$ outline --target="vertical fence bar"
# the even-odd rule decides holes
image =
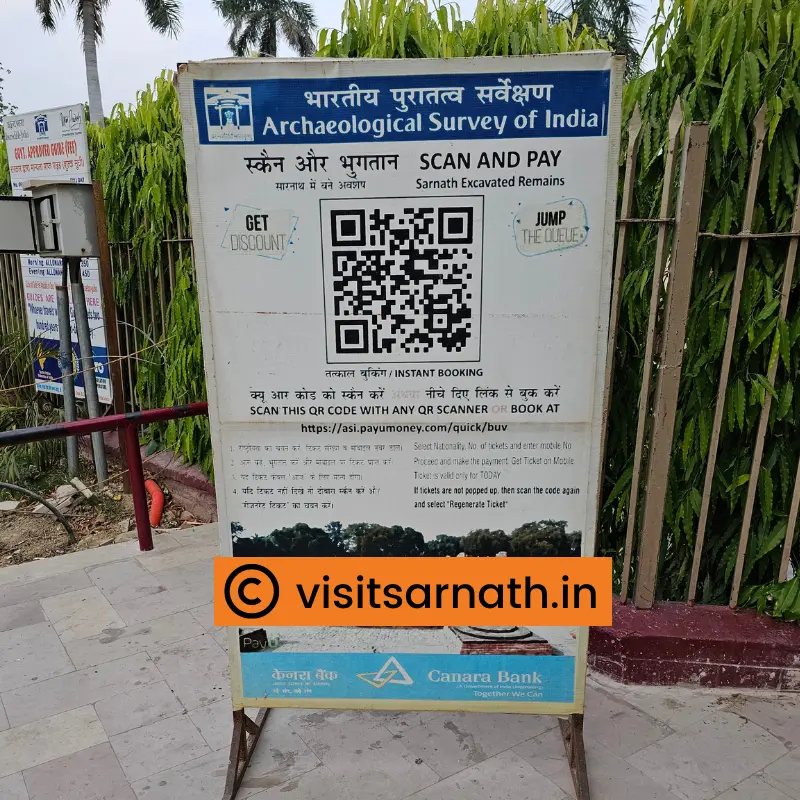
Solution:
[[[628,238],[630,223],[626,220],[631,217],[633,202],[633,190],[640,135],[642,126],[639,105],[635,104],[628,126],[628,143],[620,214],[621,220],[618,227],[608,334],[608,345],[605,369],[605,387],[604,410],[601,424],[600,447],[600,479],[598,483],[597,507],[599,516],[602,498],[607,430],[615,360],[617,332],[620,310],[622,287],[624,281]],[[599,536],[594,544],[597,549]]]
[[[697,528],[687,601],[692,605],[695,600],[715,470],[719,440],[723,419],[731,360],[735,338],[741,294],[749,247],[749,238],[740,239],[738,258],[731,298],[731,305],[728,317],[726,339],[723,352],[714,417],[699,518]],[[750,169],[742,223],[742,233],[750,233],[764,142],[766,106],[763,105],[752,122],[755,140]]]
[[[800,500],[800,463],[797,472],[791,501],[778,577],[779,582],[785,581],[787,577],[791,551]],[[788,248],[782,290],[782,294],[780,310],[781,319],[785,319],[787,314],[789,297],[792,288],[793,274],[797,258],[798,246],[798,237],[791,238]],[[798,184],[791,232],[800,235],[800,176],[798,176]],[[770,383],[774,383],[774,374],[769,379]],[[766,401],[770,402],[771,396],[767,393]],[[769,413],[767,409],[767,418]]]
[[[709,134],[708,123],[692,123],[687,126],[684,139],[679,195],[677,200],[675,232],[672,251],[670,284],[668,288],[662,352],[654,402],[652,447],[649,459],[646,496],[638,556],[634,601],[637,608],[651,608],[655,597],[657,572],[663,528],[663,518],[685,341],[686,329],[702,203]]]
[[[3,254],[2,261],[0,265],[0,333],[5,334],[10,333],[11,327],[11,314],[8,302],[8,296],[7,285],[9,273],[8,264],[9,259]]]
[[[798,463],[793,491],[787,523],[787,526],[779,572],[778,582],[782,582],[787,579],[790,560],[791,549],[793,542],[796,523],[800,506],[800,463]]]
[[[169,244],[162,243],[161,248],[161,253],[162,257],[158,273],[159,303],[159,308],[161,320],[161,333],[159,339],[165,339],[167,330],[166,311],[168,302],[165,291],[164,270],[163,258],[165,249],[169,252]]]
[[[632,475],[620,595],[622,603],[627,603],[631,564],[637,517],[639,488],[648,415],[654,344],[659,301],[667,262],[667,223],[661,222],[658,229],[653,271],[646,343],[638,408],[637,430]],[[683,119],[680,99],[676,99],[668,124],[668,142],[665,162],[664,177],[659,215],[662,220],[668,218],[672,204],[678,139]]]

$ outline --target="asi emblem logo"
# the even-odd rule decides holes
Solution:
[[[252,113],[252,90],[248,87],[207,87],[204,91],[208,140],[214,142],[254,142],[254,133]]]
[[[414,682],[405,669],[397,660],[393,655],[386,662],[377,672],[367,673],[361,673],[356,676],[374,687],[379,689],[389,684],[412,685]]]
[[[39,138],[45,138],[48,134],[48,119],[46,114],[39,114],[34,117],[34,124],[35,130]]]

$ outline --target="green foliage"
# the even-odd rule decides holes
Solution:
[[[6,143],[2,127],[0,125],[0,196],[11,194],[11,183]]]
[[[495,556],[500,552],[508,552],[510,548],[510,539],[503,531],[499,530],[491,531],[487,529],[480,529],[472,531],[465,536],[462,541],[462,547],[467,556]]]
[[[279,36],[300,56],[307,57],[314,54],[315,49],[313,37],[317,24],[313,6],[302,0],[213,0],[213,4],[232,29],[227,43],[234,54],[241,57],[252,55],[259,56],[277,56],[277,45]]]
[[[594,31],[609,42],[615,52],[626,56],[626,70],[629,77],[638,74],[641,57],[635,37],[637,24],[640,17],[641,6],[631,0],[557,0],[550,4],[550,18],[559,21],[576,16],[579,25]]]
[[[11,333],[0,337],[0,430],[5,431],[63,422],[62,412],[51,405],[46,395],[38,393],[30,386],[32,355],[27,332],[22,324]],[[59,466],[65,454],[65,439],[55,439],[0,448],[0,481],[23,484]]]
[[[567,525],[566,521],[545,520],[545,521],[527,523],[512,532],[510,539],[510,546],[511,554],[517,556],[556,556],[560,557],[579,556],[581,549],[581,537],[579,533],[567,533]]]
[[[796,622],[800,621],[800,576],[796,576],[792,579],[781,583],[775,583],[762,586],[752,586],[743,592],[741,598],[741,607],[755,607],[759,613],[765,613],[776,618]]]
[[[423,534],[411,528],[394,525],[390,527],[372,524],[365,530],[356,534],[354,538],[355,547],[354,554],[361,556],[421,556],[425,554],[425,544]]]
[[[752,228],[756,232],[789,231],[800,165],[798,134],[800,124],[800,4],[797,0],[680,0],[661,14],[651,33],[657,66],[625,87],[624,119],[639,102],[643,119],[633,217],[659,217],[668,117],[676,98],[681,102],[684,119],[710,121],[709,159],[704,190],[701,230],[727,234],[741,230],[753,135],[751,125],[762,103],[767,105],[767,137]],[[756,587],[775,580],[800,443],[796,433],[800,410],[793,401],[800,368],[800,312],[790,303],[788,323],[779,325],[777,317],[786,253],[785,239],[751,242],[742,294],[697,597],[699,602],[726,602],[730,590],[759,416],[766,396],[773,398],[743,583]],[[664,599],[686,599],[709,446],[739,242],[702,238],[697,253],[666,506],[659,592]],[[636,428],[635,404],[641,381],[655,240],[655,225],[632,230],[623,294],[607,452],[605,498],[600,530],[601,550],[621,562]],[[766,380],[771,362],[779,365],[775,387]]]
[[[320,31],[318,57],[405,58],[442,58],[485,56],[506,56],[562,52],[606,47],[606,43],[587,28],[580,28],[575,17],[551,24],[544,0],[479,0],[472,21],[463,20],[457,4],[440,5],[422,0],[346,0],[342,18],[342,31],[324,29]]]
[[[135,270],[154,271],[161,267],[161,241],[188,230],[188,211],[183,142],[178,96],[169,71],[164,71],[153,83],[137,94],[136,103],[127,109],[121,104],[115,105],[105,127],[89,126],[93,173],[103,182],[107,210],[109,239],[116,242],[131,242],[134,251],[130,270],[115,278],[115,291],[118,301],[126,300]]]
[[[159,284],[158,276],[168,270],[161,241],[168,238],[185,236],[189,228],[184,154],[178,97],[170,72],[166,71],[137,96],[136,104],[127,109],[120,105],[115,106],[104,128],[89,126],[94,173],[103,181],[110,240],[131,243],[131,259],[124,261],[128,268],[115,274],[115,298],[120,305],[132,297],[142,280]],[[166,313],[166,331],[144,330],[134,332],[136,348],[143,351],[139,357],[136,387],[137,403],[144,409],[205,400],[206,395],[197,293],[192,264],[188,257],[175,263],[175,286]],[[197,463],[209,476],[213,470],[209,423],[206,417],[189,417],[145,430],[146,439],[179,453],[187,463]]]

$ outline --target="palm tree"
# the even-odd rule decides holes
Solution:
[[[103,15],[110,0],[35,0],[35,6],[44,29],[49,32],[55,32],[57,25],[57,17],[63,13],[68,6],[74,9],[77,24],[82,31],[84,55],[89,99],[90,118],[92,122],[102,126],[104,121],[97,57],[97,46],[102,40],[104,30]],[[181,4],[180,0],[141,0],[151,28],[161,33],[176,35],[180,29],[180,16]]]
[[[215,7],[232,28],[228,41],[229,46],[234,54],[241,57],[254,53],[258,56],[277,56],[277,45],[279,33],[291,48],[301,56],[305,57],[313,55],[316,49],[312,35],[317,27],[313,6],[301,0],[213,0]]]
[[[635,28],[641,14],[641,6],[634,0],[556,0],[549,6],[550,16],[556,20],[568,19],[575,15],[579,25],[594,29],[601,37],[609,39],[616,53],[626,56],[627,66],[626,72],[630,78],[638,73],[641,58],[635,37]]]

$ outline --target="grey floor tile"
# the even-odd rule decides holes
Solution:
[[[92,587],[44,599],[40,601],[47,617],[63,643],[96,635],[107,629],[124,627],[125,623],[99,589]]]
[[[188,715],[212,750],[219,750],[230,746],[233,727],[232,720],[232,705],[230,699],[225,699],[194,710]]]
[[[584,728],[585,735],[595,740],[612,752],[623,758],[669,735],[673,732],[668,726],[645,713],[615,698],[603,691],[587,688]]]
[[[790,749],[800,746],[800,695],[745,695],[737,693],[719,703],[720,710],[727,710],[748,719],[778,738]]]
[[[128,780],[134,782],[208,754],[211,752],[200,734],[186,715],[178,715],[110,738],[111,745]]]
[[[764,770],[765,777],[772,782],[777,781],[780,788],[792,797],[800,800],[800,748],[797,748],[768,765]]]
[[[0,697],[0,732],[6,730],[9,726],[8,719],[4,707],[2,703],[2,699]]]
[[[620,800],[627,797],[631,800],[675,800],[675,796],[661,785],[655,782],[595,741],[585,737],[588,775],[592,800]],[[569,797],[575,797],[573,780],[567,761],[563,739],[557,727],[535,738],[514,747],[514,751],[555,784]]]
[[[708,691],[678,687],[642,686],[616,684],[601,675],[602,681],[591,675],[587,685],[592,689],[597,689],[642,711],[649,716],[665,724],[674,730],[686,727],[699,721],[711,711],[717,710],[721,694]]]
[[[106,742],[24,771],[24,778],[31,800],[137,800],[124,774],[110,745]]]
[[[414,800],[518,800],[523,797],[527,800],[561,800],[566,797],[563,792],[547,778],[531,767],[527,762],[512,751],[508,751],[497,755],[413,795]]]
[[[344,788],[329,769],[322,765],[297,777],[291,779],[279,785],[259,792],[252,796],[251,800],[352,800],[352,796]]]
[[[159,618],[143,624],[121,628],[110,628],[95,636],[70,642],[66,646],[67,651],[78,668],[94,665],[116,659],[152,648],[157,648],[199,635],[204,630],[189,613],[185,612]]]
[[[228,657],[210,634],[205,633],[191,639],[187,639],[164,648],[148,650],[150,654],[164,678],[179,700],[187,710],[192,711],[203,706],[209,705],[230,696],[230,685]]]
[[[434,719],[443,712],[429,712],[409,711],[405,712],[389,711],[373,711],[369,714],[378,721],[393,734],[402,734],[412,728],[417,727]]]
[[[189,527],[183,530],[174,531],[171,535],[184,546],[188,546],[211,545],[218,546],[219,542],[218,528],[217,523],[209,523],[202,525]]]
[[[0,632],[30,625],[46,621],[42,607],[38,601],[34,600],[33,601],[2,607],[0,607]]]
[[[286,719],[275,716],[270,711],[263,731],[242,784],[247,791],[258,792],[265,789],[282,785],[321,765],[321,761],[302,738],[288,725]]]
[[[188,587],[200,587],[207,588],[213,585],[213,576],[214,566],[213,559],[205,559],[195,561],[172,568],[157,571],[154,576],[168,589],[176,589]]]
[[[791,796],[786,794],[768,783],[762,778],[758,776],[751,776],[735,786],[721,794],[714,800],[791,800]]]
[[[106,735],[92,706],[86,706],[0,733],[0,777],[4,777],[13,773],[57,759],[107,741]]]
[[[183,708],[165,681],[159,680],[95,703],[95,709],[108,736],[113,736],[182,713]]]
[[[628,762],[684,800],[709,800],[760,770],[787,750],[780,741],[747,720],[731,714],[718,712],[693,725],[683,729],[628,757]]]
[[[56,557],[37,560],[13,567],[13,571],[6,569],[0,570],[0,586],[37,581],[88,568],[96,565],[114,562],[133,557],[139,554],[138,541],[132,541],[73,552]],[[168,535],[159,535],[154,537],[155,553],[164,553],[168,550],[180,548],[180,544]]]
[[[145,652],[74,672],[3,693],[2,700],[11,725],[17,726],[85,705],[93,703],[140,686],[151,684],[161,679],[160,673]]]
[[[443,713],[426,723],[402,733],[401,739],[408,749],[421,759],[441,777],[446,777],[483,761],[555,726],[558,721],[553,717],[530,715],[517,715],[472,713]]]
[[[116,604],[115,609],[128,625],[138,624],[183,611],[196,608],[209,602],[213,595],[213,588],[212,583],[202,586],[183,586],[173,589],[167,589],[160,593],[142,597],[137,600]]]
[[[99,566],[87,570],[90,580],[99,589],[112,605],[116,605],[120,603],[134,601],[144,596],[155,594],[164,590],[159,580],[148,571],[134,558]]]
[[[0,633],[0,693],[28,685],[35,681],[41,681],[73,671],[74,667],[55,631],[50,624],[45,622]]]
[[[225,783],[229,752],[225,750],[211,753],[173,768],[132,783],[133,788],[139,800],[219,800],[222,796]],[[248,793],[240,790],[237,800],[244,800]]]
[[[205,628],[209,630],[214,630],[213,611],[213,602],[212,602],[190,610],[190,614]]]
[[[331,771],[349,794],[357,800],[398,800],[437,782],[440,777],[404,745],[402,741],[364,712],[339,712],[323,711],[292,719],[292,726],[320,759]]]
[[[0,797],[3,800],[29,800],[29,796],[25,784],[22,773],[16,773],[0,779]]]
[[[90,587],[91,583],[85,571],[81,569],[39,580],[17,582],[4,585],[0,585],[0,607],[8,606],[31,601]]]
[[[166,552],[155,552],[139,554],[138,560],[145,568],[154,573],[166,569],[172,568],[200,560],[206,560],[210,561],[219,554],[219,546],[215,543],[192,547],[184,547]]]

